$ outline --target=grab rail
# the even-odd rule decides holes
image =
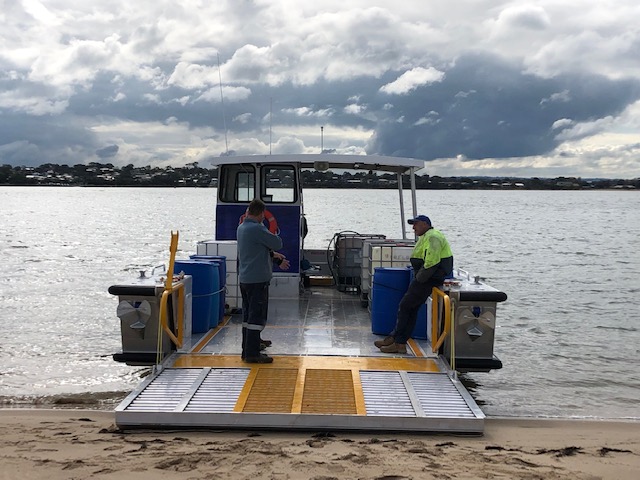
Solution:
[[[450,335],[451,344],[449,364],[454,372],[455,370],[455,328],[453,328],[454,318],[454,310],[452,307],[452,301],[448,294],[436,287],[432,290],[432,328],[431,336],[432,342],[432,352],[437,352],[444,342],[447,336]],[[443,301],[444,307],[444,327],[442,333],[439,332],[439,301],[440,297]]]
[[[184,324],[183,326],[185,292],[183,283],[178,285],[173,286],[173,273],[178,242],[179,232],[172,232],[171,235],[169,268],[166,273],[165,287],[161,297],[159,309],[159,320],[161,328],[158,329],[158,339],[156,355],[156,363],[160,364],[161,360],[162,344],[162,331],[164,331],[175,345],[179,348],[183,346]],[[176,291],[178,300],[176,325],[177,329],[177,336],[169,327],[167,318],[168,314],[168,301],[170,297]]]
[[[183,324],[184,300],[184,284],[180,284],[168,290],[165,290],[162,295],[160,305],[160,319],[162,328],[169,337],[178,348],[182,348],[183,338]],[[172,332],[168,324],[167,318],[168,302],[169,297],[177,290],[178,300],[177,310],[178,314],[177,322],[177,336]]]

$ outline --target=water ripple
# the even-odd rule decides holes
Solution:
[[[598,325],[594,327],[597,329],[611,330],[615,330],[627,332],[636,332],[640,331],[637,328],[633,327],[622,327],[610,326]]]

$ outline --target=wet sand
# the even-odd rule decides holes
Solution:
[[[507,419],[487,419],[484,437],[446,435],[342,432],[338,433],[195,430],[120,430],[115,426],[113,412],[85,410],[0,409],[0,479],[126,479],[130,480],[145,479],[365,479],[390,480],[413,479],[640,479],[640,422]]]

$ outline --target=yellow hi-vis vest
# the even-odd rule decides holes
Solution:
[[[443,258],[447,258],[453,255],[448,242],[443,234],[434,228],[431,228],[421,236],[415,246],[411,255],[411,258],[417,258],[423,260],[424,262],[423,268],[427,269],[440,263]]]

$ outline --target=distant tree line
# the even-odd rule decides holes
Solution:
[[[61,185],[84,186],[137,186],[170,187],[187,186],[208,187],[217,177],[217,169],[199,167],[197,161],[181,167],[135,167],[131,164],[119,168],[110,163],[103,164],[95,162],[87,164],[77,164],[72,166],[47,163],[36,167],[13,167],[9,165],[1,165],[0,170],[0,184],[9,185]]]
[[[217,168],[202,168],[195,161],[182,167],[135,167],[131,164],[119,168],[109,163],[104,164],[92,162],[88,164],[77,164],[72,166],[47,163],[34,167],[4,165],[0,166],[0,185],[98,186],[189,187],[208,187],[217,185]],[[621,179],[585,179],[573,177],[541,178],[487,177],[445,177],[425,175],[417,175],[415,180],[417,189],[527,189],[531,190],[558,189],[640,189],[640,178],[627,180]],[[397,188],[398,177],[394,174],[365,171],[337,173],[329,171],[302,170],[302,186],[316,188]],[[402,179],[404,188],[410,188],[409,175],[404,175]]]

